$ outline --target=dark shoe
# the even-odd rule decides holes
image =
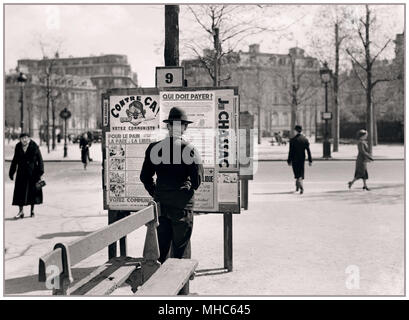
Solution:
[[[351,189],[352,184],[351,180],[349,183],[348,181],[348,188]]]
[[[16,218],[16,220],[21,218],[22,220],[24,217],[24,213],[25,212],[21,211],[14,217],[15,220]]]
[[[35,213],[33,212],[32,211],[30,217],[33,218],[35,217]]]
[[[366,186],[364,186],[363,189],[364,190],[370,191],[370,189]]]
[[[303,194],[304,190],[305,189],[301,188],[300,193],[301,194]]]

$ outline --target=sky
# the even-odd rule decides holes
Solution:
[[[5,72],[16,67],[18,59],[29,58],[35,59],[43,56],[41,48],[48,52],[54,51],[58,48],[60,57],[76,57],[105,54],[126,54],[133,72],[137,72],[139,85],[143,87],[153,87],[155,83],[155,67],[164,65],[163,53],[164,37],[164,5],[143,5],[139,4],[127,5],[48,5],[13,4],[5,6],[4,34]],[[257,35],[245,40],[240,49],[247,51],[248,44],[255,43],[260,43],[262,52],[286,53],[290,47],[298,46],[308,48],[308,35],[314,26],[314,15],[320,6],[312,5],[285,9],[284,14],[275,18],[282,21],[298,21],[290,27],[293,36],[289,38],[277,37],[273,35],[263,36]],[[388,24],[387,29],[391,35],[402,32],[404,23],[402,6],[379,16],[382,23]],[[194,29],[200,31],[194,23],[190,14],[185,7],[180,10],[179,23],[181,35],[181,47],[184,36]],[[188,57],[181,48],[181,59]],[[392,14],[395,19],[390,19]]]

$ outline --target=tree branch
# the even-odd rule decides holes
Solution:
[[[364,70],[366,71],[367,69],[363,66],[362,65],[352,54],[349,50],[350,49],[346,49],[346,53],[350,56],[353,61],[354,64],[356,64]]]
[[[355,65],[352,61],[352,68],[356,76],[360,82],[361,86],[365,89],[363,90],[367,90],[367,89],[363,81],[359,75],[355,67]]]
[[[188,6],[189,9],[192,13],[194,17],[200,26],[207,32],[212,35],[213,34],[213,30],[207,28],[205,24],[201,22],[201,21],[196,13],[191,7],[192,6]]]
[[[391,40],[392,39],[388,39],[388,40],[382,48],[374,57],[370,62],[370,63],[371,68],[373,64],[377,58],[384,50],[390,42]]]

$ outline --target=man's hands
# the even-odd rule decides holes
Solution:
[[[180,188],[180,190],[183,190],[190,191],[192,185],[190,181],[186,181]]]

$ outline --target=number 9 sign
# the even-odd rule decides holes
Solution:
[[[183,67],[156,67],[156,87],[160,88],[165,87],[183,87],[184,81],[184,71]]]

